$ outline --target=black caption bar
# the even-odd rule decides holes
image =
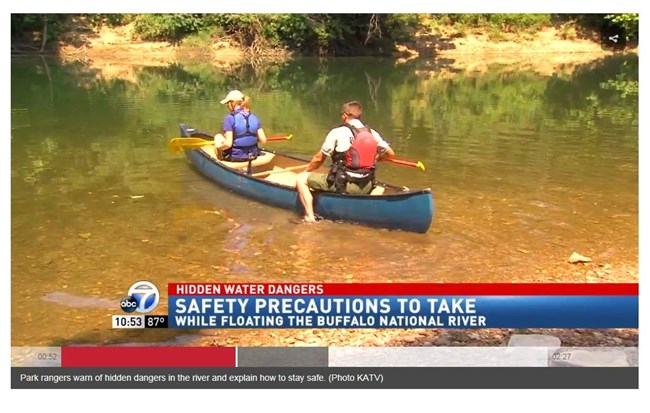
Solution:
[[[606,368],[597,367],[573,368],[498,367],[430,368],[407,367],[383,368],[324,368],[320,367],[274,368],[52,368],[25,368],[13,367],[11,371],[11,389],[132,389],[165,388],[194,389],[202,388],[281,389],[285,388],[298,389],[348,389],[373,388],[396,389],[557,389],[638,389],[638,367]]]
[[[145,315],[145,328],[168,328],[168,315]]]

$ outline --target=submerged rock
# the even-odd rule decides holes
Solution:
[[[561,340],[557,337],[551,335],[539,334],[513,334],[510,338],[508,343],[508,347],[545,347],[556,348],[561,346]]]
[[[578,252],[573,252],[570,257],[569,256],[568,262],[573,264],[583,262],[590,262],[593,260],[590,258],[582,255],[577,253]]]
[[[118,300],[111,300],[99,297],[88,297],[59,292],[54,292],[45,295],[41,299],[45,301],[77,308],[85,307],[98,308],[108,308],[116,310],[119,308],[119,304]]]

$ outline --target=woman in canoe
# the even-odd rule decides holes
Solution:
[[[228,106],[229,114],[224,117],[222,129],[224,134],[220,133],[214,136],[215,147],[221,154],[222,159],[233,162],[243,162],[256,157],[260,152],[258,143],[264,144],[267,140],[259,118],[250,110],[250,98],[238,90],[231,90],[227,96],[219,102]]]

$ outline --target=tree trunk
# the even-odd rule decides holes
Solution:
[[[47,41],[47,18],[45,15],[43,18],[43,24],[42,41],[41,48],[39,52],[40,53],[42,54],[44,51],[45,46]]]
[[[377,35],[377,37],[381,37],[381,31],[379,21],[379,16],[376,14],[372,14],[368,25],[368,30],[364,44],[365,46],[373,36],[373,35]]]

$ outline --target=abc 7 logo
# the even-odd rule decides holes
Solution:
[[[128,291],[128,295],[121,299],[120,306],[123,311],[127,313],[131,313],[135,311],[142,313],[148,313],[154,310],[159,303],[160,298],[160,294],[156,286],[150,282],[146,281],[138,281],[132,285]]]

